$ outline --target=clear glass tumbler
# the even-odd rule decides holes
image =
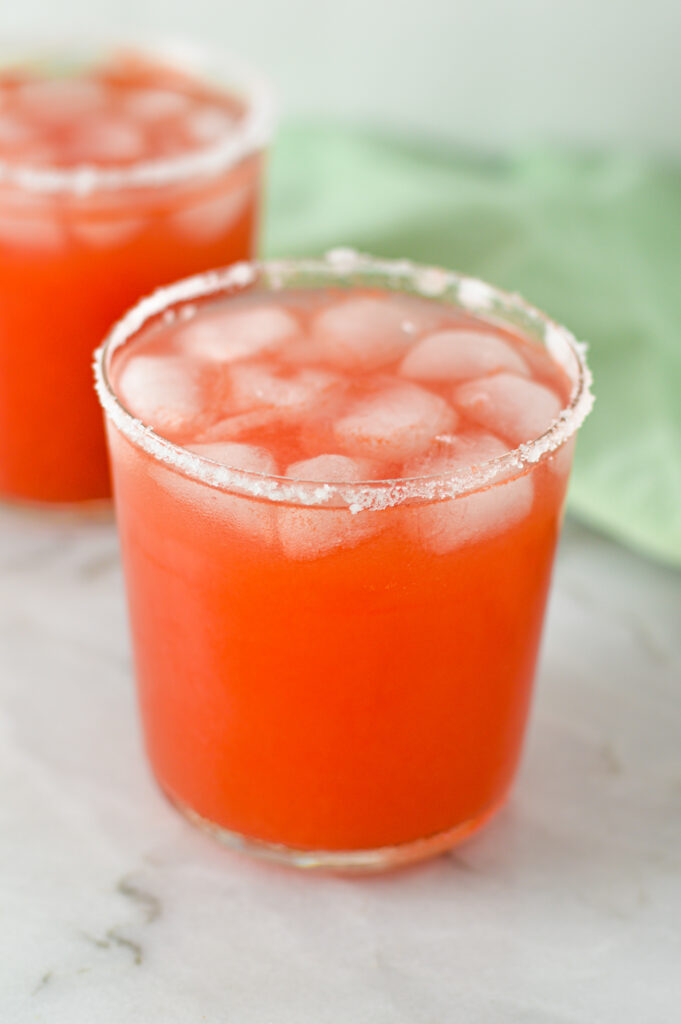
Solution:
[[[100,412],[91,392],[91,354],[112,322],[141,295],[164,282],[254,255],[263,152],[271,135],[272,108],[269,90],[260,80],[237,65],[189,47],[88,43],[74,46],[16,47],[0,54],[0,497],[35,502],[73,502],[109,496],[110,482]]]
[[[528,711],[546,601],[577,429],[591,407],[590,378],[582,348],[567,331],[515,296],[447,271],[338,251],[321,260],[240,265],[181,282],[142,301],[118,324],[96,356],[97,389],[106,414],[142,718],[150,762],[161,787],[182,812],[232,847],[299,866],[368,870],[419,859],[449,848],[478,829],[503,803],[517,767]],[[118,361],[174,324],[197,323],[244,300],[273,302],[292,310],[368,291],[380,302],[416,301],[418,316],[471,315],[484,327],[522,337],[527,359],[535,352],[565,377],[567,400],[543,434],[478,464],[409,478],[344,479],[336,474],[302,479],[230,466],[164,437],[126,409],[116,382]]]

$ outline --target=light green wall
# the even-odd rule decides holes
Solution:
[[[492,146],[552,139],[648,148],[681,155],[681,3],[677,0],[412,0],[126,0],[8,0],[0,5],[0,30],[15,32],[43,28],[107,27],[128,33],[150,28],[164,32],[188,32],[249,56],[267,70],[279,86],[287,111],[320,112],[418,128],[464,142]]]

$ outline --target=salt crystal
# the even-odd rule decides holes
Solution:
[[[325,255],[325,259],[328,265],[339,273],[349,274],[357,270],[362,258],[354,249],[347,247],[337,247],[328,251]]]
[[[450,284],[451,280],[451,275],[446,271],[442,269],[434,267],[422,267],[415,270],[415,279],[418,290],[424,295],[433,296],[441,296],[446,291]]]
[[[515,445],[535,439],[547,431],[560,412],[562,404],[555,392],[537,382],[507,373],[501,373],[473,380],[456,387],[453,400],[469,419],[501,436],[509,442]]]
[[[459,300],[463,306],[474,311],[488,310],[493,307],[495,299],[495,291],[490,285],[483,281],[473,278],[460,278],[458,285],[458,296]]]
[[[459,330],[443,330],[427,336],[409,351],[401,364],[400,371],[404,376],[417,380],[429,381],[464,380],[503,370],[525,375],[529,372],[525,362],[518,352],[496,335],[487,332],[463,329]]]
[[[437,435],[455,429],[457,420],[456,412],[440,397],[414,384],[391,382],[378,392],[359,399],[345,416],[337,421],[334,428],[335,437],[342,449],[350,454],[393,461],[400,461],[411,457],[426,449]]]

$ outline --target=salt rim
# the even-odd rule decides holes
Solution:
[[[115,427],[133,444],[189,478],[218,489],[278,503],[348,508],[351,513],[444,500],[475,491],[500,480],[528,472],[532,466],[555,451],[577,431],[593,406],[592,375],[586,363],[586,345],[520,297],[506,293],[476,279],[407,261],[378,259],[347,249],[334,249],[322,259],[281,260],[244,262],[188,278],[158,290],[138,302],[113,328],[94,356],[95,386],[104,411]],[[268,291],[284,290],[286,278],[302,276],[338,279],[377,278],[391,291],[406,283],[419,295],[451,299],[472,313],[500,316],[503,312],[520,314],[538,330],[552,357],[563,367],[574,382],[568,404],[543,435],[479,466],[431,476],[376,481],[321,483],[253,473],[224,466],[168,441],[132,415],[118,399],[106,374],[113,354],[152,318],[168,310],[170,306],[234,289],[243,289],[263,277]]]
[[[275,104],[273,94],[266,80],[241,61],[206,48],[172,41],[128,41],[115,39],[106,43],[106,51],[115,54],[117,49],[141,53],[151,57],[163,58],[197,77],[205,78],[207,62],[219,69],[221,79],[231,79],[245,99],[246,107],[243,117],[234,124],[223,139],[190,152],[169,157],[145,159],[122,168],[105,168],[88,164],[79,164],[66,168],[29,166],[0,160],[0,184],[7,183],[33,193],[44,194],[67,193],[83,198],[96,192],[112,192],[124,189],[160,187],[192,179],[214,177],[265,147],[270,142],[275,116]],[[27,58],[44,52],[34,45],[25,47]],[[52,55],[58,57],[68,53],[67,49],[51,48]]]

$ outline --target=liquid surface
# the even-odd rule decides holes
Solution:
[[[123,54],[105,65],[78,74],[50,77],[24,70],[5,70],[0,73],[0,160],[19,165],[65,168],[83,164],[107,167],[122,167],[143,160],[176,156],[204,148],[228,136],[243,114],[243,105],[235,98],[211,90],[177,70],[165,65],[143,61],[137,56]]]
[[[188,317],[186,308],[173,321],[154,328],[119,355],[114,366],[114,384],[128,410],[160,434],[209,459],[235,468],[305,480],[353,481],[426,476],[484,462],[545,433],[567,400],[568,384],[563,372],[539,346],[452,308],[420,298],[375,291],[322,291],[248,295],[204,307]]]

